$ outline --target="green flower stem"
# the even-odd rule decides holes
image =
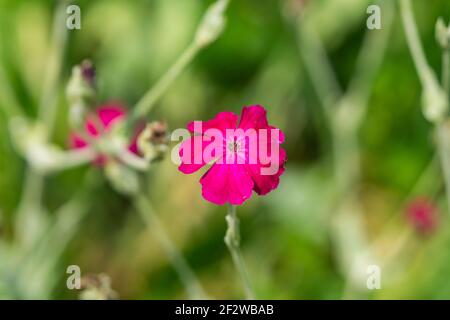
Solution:
[[[95,160],[98,155],[97,151],[91,147],[87,147],[79,150],[64,151],[57,155],[56,156],[55,162],[51,164],[48,168],[43,168],[43,173],[51,173],[66,170],[80,166],[86,164]]]
[[[60,1],[55,13],[53,24],[52,45],[50,54],[47,63],[47,72],[44,83],[44,90],[38,112],[39,118],[46,126],[49,136],[53,127],[56,110],[57,94],[58,79],[60,75],[65,45],[67,38],[67,28],[65,28],[65,12],[68,0]],[[19,238],[24,242],[31,241],[33,233],[28,231],[34,227],[32,221],[43,220],[42,215],[43,212],[41,202],[44,185],[43,176],[28,166],[25,175],[25,180],[21,198],[17,211],[16,222],[17,233]],[[34,215],[36,219],[30,216]]]
[[[229,250],[232,257],[233,262],[238,272],[242,282],[245,292],[246,298],[251,300],[255,299],[250,280],[247,272],[245,266],[244,262],[240,248],[240,241],[239,220],[236,214],[236,206],[232,205],[229,205],[226,220],[228,226],[224,240]]]
[[[40,238],[36,240],[32,247],[27,250],[22,251],[18,260],[20,275],[18,278],[20,293],[24,299],[49,299],[60,278],[54,276],[60,271],[56,269],[60,267],[59,262],[67,247],[79,229],[82,223],[90,211],[91,205],[90,197],[98,186],[99,180],[95,170],[88,171],[84,180],[78,191],[73,197],[54,212],[55,219],[50,223]]]
[[[295,30],[297,34],[297,42],[306,70],[321,103],[322,111],[331,137],[333,169],[335,177],[337,208],[332,220],[330,234],[335,240],[337,247],[337,257],[340,268],[347,278],[348,287],[353,291],[353,284],[356,280],[353,274],[354,266],[364,253],[368,246],[366,234],[361,216],[362,208],[358,194],[358,185],[360,181],[360,158],[358,134],[367,112],[371,90],[376,76],[383,60],[391,31],[395,6],[389,1],[383,1],[383,30],[376,31],[368,30],[365,35],[363,44],[356,60],[355,71],[345,92],[341,89],[323,44],[313,27],[308,24],[306,15],[302,15],[298,18]]]
[[[149,200],[147,200],[144,196],[140,195],[134,199],[134,205],[143,220],[147,225],[149,229],[151,229],[166,253],[173,267],[177,273],[185,287],[190,298],[193,299],[203,299],[208,298],[199,281],[187,262],[171,240],[164,227],[154,210]]]
[[[417,71],[423,88],[425,88],[432,79],[432,72],[427,62],[418,33],[415,21],[413,14],[410,0],[400,0],[400,9],[405,33],[407,42]]]
[[[410,0],[400,0],[400,6],[406,38],[413,60],[421,82],[423,89],[432,88],[436,85],[433,72],[427,62],[417,30]],[[450,129],[447,123],[441,121],[435,123],[435,127],[437,140],[437,147],[441,162],[446,190],[448,210],[450,213]],[[448,86],[449,81],[448,68],[448,59],[449,59],[447,50],[444,50],[443,57],[443,85],[446,96],[447,104],[449,95]]]
[[[450,140],[449,138],[450,134],[450,130],[448,122],[437,125],[437,129],[439,155],[440,155],[443,170],[444,174],[444,178],[446,186],[446,193],[448,206],[450,211]],[[442,86],[444,90],[447,101],[449,101],[450,91],[450,54],[448,46],[443,49],[442,56]]]
[[[65,20],[67,16],[65,11],[69,2],[68,0],[60,0],[56,9],[53,25],[52,36],[52,41],[50,51],[47,62],[45,78],[44,77],[43,91],[38,112],[38,117],[45,125],[49,134],[51,134],[55,120],[57,103],[58,97],[57,90],[63,62],[63,58],[67,40],[68,34],[65,24]]]
[[[4,67],[2,66],[1,55],[0,57],[0,88],[2,88],[2,95],[0,98],[0,111],[4,113],[7,118],[11,118],[17,116],[23,116],[23,112],[13,94],[11,94],[12,90],[10,87],[10,83],[7,80],[4,73]]]
[[[116,153],[116,155],[122,162],[135,169],[139,171],[143,171],[144,172],[148,170],[150,166],[150,162],[146,160],[141,157],[138,156],[126,149],[124,149]]]
[[[446,93],[448,100],[450,93],[450,51],[448,47],[447,46],[444,50],[443,48],[442,57],[442,84],[443,88]]]
[[[450,214],[450,138],[450,128],[448,123],[443,123],[436,126],[437,140],[437,144],[438,152],[440,157],[441,165],[444,177],[448,210]]]
[[[200,47],[193,41],[172,66],[154,86],[147,91],[144,95],[138,102],[133,109],[132,119],[135,120],[141,117],[143,117],[151,111],[155,104],[159,99],[167,90],[174,81],[189,64],[200,50]]]
[[[192,61],[201,49],[209,45],[216,40],[218,36],[222,33],[224,25],[224,13],[229,4],[230,0],[218,0],[209,7],[199,25],[194,39],[177,60],[155,85],[149,89],[134,107],[129,123],[133,122],[139,118],[145,116],[151,111],[155,104],[166,91],[174,81],[181,73]]]

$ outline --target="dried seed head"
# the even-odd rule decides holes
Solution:
[[[138,137],[137,144],[139,152],[143,155],[145,159],[149,161],[153,161],[161,159],[167,150],[168,148],[168,127],[166,121],[156,121],[148,124]]]
[[[118,298],[117,294],[111,287],[111,281],[108,275],[104,274],[100,274],[96,275],[94,274],[90,274],[85,276],[81,280],[81,287],[82,291],[80,294],[80,299],[85,300],[113,300]]]
[[[83,78],[85,82],[90,84],[93,88],[95,85],[96,71],[92,61],[88,60],[84,60],[81,64],[80,66]]]

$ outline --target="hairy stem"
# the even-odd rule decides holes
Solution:
[[[255,299],[255,295],[254,295],[248,274],[246,270],[244,262],[240,248],[240,241],[239,220],[236,214],[236,206],[232,205],[229,205],[226,220],[228,226],[224,240],[229,250],[232,257],[233,262],[238,272],[242,282],[245,292],[247,299]]]

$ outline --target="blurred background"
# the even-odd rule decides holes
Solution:
[[[442,174],[435,155],[433,128],[423,117],[420,105],[421,88],[406,42],[397,6],[391,5],[381,12],[382,30],[368,31],[366,8],[375,1],[357,0],[231,0],[227,13],[227,26],[217,41],[201,51],[157,103],[146,120],[166,120],[170,130],[183,127],[194,119],[205,120],[224,110],[240,113],[242,106],[260,104],[267,109],[269,122],[285,131],[288,160],[279,188],[264,197],[254,196],[238,209],[241,225],[243,254],[257,297],[264,299],[330,299],[353,298],[386,299],[450,299],[450,233]],[[16,149],[10,135],[11,119],[19,115],[35,120],[42,97],[43,79],[47,69],[56,1],[0,0],[0,298],[77,299],[80,292],[66,288],[66,266],[79,265],[83,275],[107,274],[112,288],[120,299],[165,299],[188,298],[186,291],[150,225],[145,225],[128,198],[116,192],[105,179],[101,169],[87,165],[47,175],[43,178],[42,208],[27,208],[22,199],[26,185],[27,163]],[[81,30],[69,30],[58,89],[56,122],[50,140],[66,150],[70,131],[65,90],[73,66],[88,58],[96,65],[99,103],[115,101],[130,109],[174,62],[193,39],[197,25],[211,1],[195,0],[80,0],[75,3],[81,7]],[[224,242],[226,209],[202,200],[199,180],[203,172],[183,176],[167,156],[150,170],[147,181],[148,197],[172,241],[186,259],[210,298],[243,298],[243,291]],[[450,18],[450,4],[445,0],[413,1],[416,20],[429,63],[440,74],[441,50],[435,39],[435,23],[438,17]],[[342,102],[327,85],[330,75],[339,95],[363,90],[367,99],[356,100],[355,109],[365,110],[357,127],[342,138],[327,122],[327,112],[341,107]],[[366,267],[373,264],[381,266],[381,290],[368,290]],[[335,176],[353,176],[348,170],[356,170],[355,179],[338,185]],[[340,157],[335,155],[339,139],[353,140],[349,149],[344,141]],[[376,38],[370,50],[361,51],[367,35]],[[340,123],[342,131],[353,116],[344,113]],[[20,210],[29,212],[25,222],[17,217]],[[91,177],[89,189],[82,184],[88,173]],[[364,77],[365,69],[374,71],[372,76]],[[64,206],[75,197],[78,203]],[[361,59],[370,63],[359,68]]]

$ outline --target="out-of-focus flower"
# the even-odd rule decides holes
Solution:
[[[16,148],[37,171],[45,171],[52,167],[57,161],[62,151],[55,146],[51,145],[46,142],[47,131],[43,125],[39,123],[32,123],[23,118],[13,118],[10,122],[10,128],[12,139]]]
[[[126,119],[126,111],[121,105],[113,103],[109,103],[99,107],[96,112],[87,118],[84,127],[84,132],[75,132],[70,135],[70,144],[72,148],[79,149],[89,146],[96,148],[99,152],[95,163],[101,166],[105,164],[117,150],[127,150],[134,154],[138,154],[136,141],[137,134],[128,142],[126,137],[118,133],[122,128]]]
[[[45,127],[40,122],[32,123],[25,119],[20,118],[13,118],[10,122],[10,130],[13,144],[16,149],[28,162],[35,170],[45,174],[47,173],[78,166],[91,161],[95,158],[95,154],[92,149],[88,148],[82,150],[64,151],[59,146],[52,144],[47,141],[48,133]]]
[[[81,280],[81,287],[80,300],[113,300],[118,298],[118,294],[111,288],[111,281],[108,275],[104,274],[97,275],[90,275],[84,276]]]
[[[164,121],[156,121],[148,124],[138,137],[137,144],[139,152],[143,155],[146,160],[151,161],[157,160],[162,158],[168,148],[168,140],[167,123]]]
[[[410,223],[421,236],[427,236],[433,233],[436,229],[438,225],[438,221],[437,210],[436,206],[429,200],[425,198],[416,198],[408,205],[407,210],[407,218]]]
[[[250,198],[253,190],[260,195],[265,195],[278,186],[280,177],[285,169],[286,153],[279,145],[284,142],[284,135],[281,130],[269,125],[266,116],[266,110],[261,106],[243,107],[240,119],[234,112],[220,112],[214,119],[203,122],[196,121],[188,124],[187,129],[195,135],[182,143],[180,149],[181,164],[178,169],[186,175],[195,172],[208,163],[213,163],[212,167],[204,174],[200,181],[202,188],[202,194],[205,199],[219,205],[227,203],[238,205]]]

